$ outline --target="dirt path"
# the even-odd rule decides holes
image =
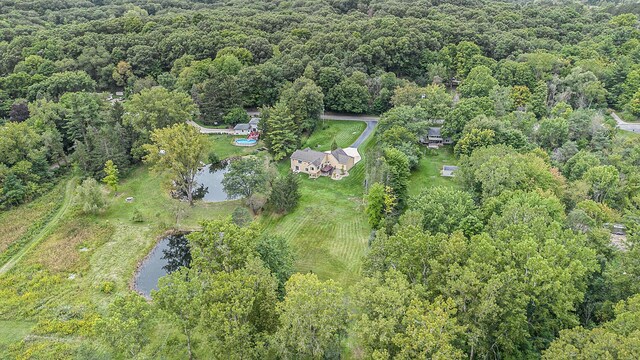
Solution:
[[[67,182],[65,189],[65,194],[62,206],[60,208],[47,224],[36,234],[33,237],[27,244],[13,256],[0,268],[0,276],[10,270],[21,260],[23,256],[36,246],[55,228],[70,206],[74,188],[75,188],[75,179],[73,178]]]

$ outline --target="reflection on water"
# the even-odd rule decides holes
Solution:
[[[228,171],[227,163],[223,163],[223,165],[219,166],[206,165],[196,176],[196,181],[199,185],[203,186],[206,192],[204,194],[202,198],[204,202],[218,202],[222,201],[233,200],[234,198],[227,195],[223,188],[222,181],[225,175]]]
[[[159,278],[178,269],[182,266],[188,267],[191,261],[191,257],[188,242],[184,234],[169,235],[160,240],[139,268],[134,280],[134,288],[149,298],[151,291],[157,288]]]

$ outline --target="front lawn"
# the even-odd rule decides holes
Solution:
[[[357,139],[366,127],[366,123],[358,121],[350,121],[326,120],[320,122],[318,126],[319,128],[308,137],[301,148],[309,147],[312,149],[319,151],[325,151],[330,150],[334,139],[339,147],[344,148],[348,147],[357,140]]]

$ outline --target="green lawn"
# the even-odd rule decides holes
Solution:
[[[436,150],[427,150],[427,155],[423,156],[419,163],[418,168],[412,172],[408,188],[409,195],[417,195],[422,189],[430,187],[439,186],[459,187],[458,183],[452,178],[439,176],[443,165],[457,165],[457,161],[450,146],[446,146]]]
[[[223,129],[230,128],[230,126],[226,124],[222,123],[221,123],[218,125],[208,125],[201,121],[197,119],[192,121],[196,122],[195,123],[204,128],[213,129]]]
[[[194,208],[169,197],[169,179],[164,175],[151,173],[145,165],[130,172],[121,182],[117,198],[110,194],[108,208],[99,215],[83,215],[74,208],[70,208],[45,238],[23,256],[9,272],[0,276],[0,359],[11,343],[18,341],[28,334],[45,334],[25,345],[27,353],[32,348],[46,349],[49,345],[62,344],[55,339],[74,342],[81,340],[77,336],[61,334],[42,319],[53,319],[54,328],[64,328],[69,320],[60,320],[60,314],[67,309],[73,310],[79,327],[88,326],[96,315],[102,313],[115,296],[129,291],[136,267],[166,230],[172,228],[195,229],[201,220],[227,218],[237,206],[243,206],[241,201],[214,203],[197,202]],[[296,269],[301,272],[312,271],[325,279],[332,278],[344,285],[349,285],[358,279],[367,245],[369,230],[362,203],[362,183],[364,176],[364,162],[351,169],[351,176],[341,181],[336,181],[326,178],[311,180],[301,175],[301,204],[293,213],[285,216],[265,215],[259,220],[267,230],[282,235],[290,241],[297,254]],[[351,143],[359,135],[352,132],[363,128],[363,124],[344,122],[327,122],[332,135],[315,134],[309,141],[329,147],[334,135],[340,144]],[[222,158],[258,153],[255,147],[250,148],[231,146],[233,136],[203,135],[208,137],[211,148]],[[131,219],[135,209],[145,218],[143,223],[134,223]],[[113,293],[104,293],[100,287],[108,282],[114,285]],[[17,238],[24,232],[23,225],[12,230]],[[284,172],[288,162],[282,162],[280,166]],[[0,220],[9,221],[8,215],[3,215]],[[63,184],[53,190],[59,194]],[[129,203],[124,200],[133,196],[134,201]],[[159,345],[165,340],[157,339]],[[26,210],[28,205],[17,210]]]
[[[371,143],[371,138],[359,148],[363,159],[350,170],[350,175],[342,180],[336,181],[326,177],[310,180],[306,174],[299,174],[301,198],[298,207],[291,213],[284,216],[269,214],[264,215],[260,220],[265,230],[285,237],[296,252],[296,270],[300,272],[314,272],[322,279],[333,279],[347,287],[359,280],[364,256],[366,252],[370,230],[364,210],[363,195],[363,186],[365,167],[365,150]],[[346,121],[327,121],[327,126],[323,132],[317,131],[307,140],[306,146],[328,151],[335,136],[338,145],[346,147],[355,141],[365,127],[365,123]],[[290,162],[286,160],[279,163],[279,169],[281,173],[289,171]]]
[[[352,170],[349,177],[339,181],[324,177],[317,179],[309,179],[307,174],[299,174],[301,198],[298,207],[291,213],[284,216],[274,215],[264,215],[260,221],[267,231],[286,237],[296,253],[296,270],[300,272],[314,272],[322,279],[333,279],[346,286],[350,285],[359,279],[363,258],[366,251],[370,231],[364,211],[362,197],[363,193],[361,180],[364,172],[364,163],[359,163]]]
[[[9,358],[9,355],[6,351],[8,346],[12,343],[22,340],[31,330],[35,324],[33,322],[19,321],[8,321],[0,320],[0,358]]]
[[[327,120],[320,123],[319,128],[309,137],[305,140],[302,148],[310,147],[311,148],[320,151],[326,151],[331,149],[331,145],[335,139],[338,146],[344,148],[348,147],[356,140],[366,127],[365,122],[355,121],[335,121]]]
[[[209,151],[213,151],[217,155],[219,159],[225,159],[231,157],[249,155],[258,153],[257,149],[264,146],[263,141],[259,141],[256,146],[248,147],[241,147],[233,145],[233,141],[236,139],[246,138],[246,136],[223,135],[219,134],[203,134],[206,138],[209,145]]]

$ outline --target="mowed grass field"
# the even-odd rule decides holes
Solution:
[[[320,122],[319,127],[313,134],[304,141],[302,148],[308,147],[318,151],[325,151],[330,150],[334,139],[339,147],[345,148],[350,146],[356,140],[366,127],[365,122],[355,121],[346,121],[326,120]]]
[[[296,253],[296,270],[300,272],[314,272],[322,279],[332,279],[347,287],[359,280],[363,261],[367,248],[370,230],[364,210],[363,195],[363,185],[365,168],[364,159],[351,169],[349,177],[336,181],[326,177],[310,180],[306,174],[299,174],[301,198],[298,206],[293,212],[283,216],[271,214],[264,215],[260,220],[266,231],[285,237]],[[355,141],[365,127],[365,123],[349,121],[326,121],[326,128],[322,131],[318,130],[308,139],[303,147],[307,146],[322,151],[329,150],[334,137],[339,146],[346,147]],[[278,164],[281,172],[289,171],[290,163],[288,159]],[[365,143],[359,152],[364,156]]]

